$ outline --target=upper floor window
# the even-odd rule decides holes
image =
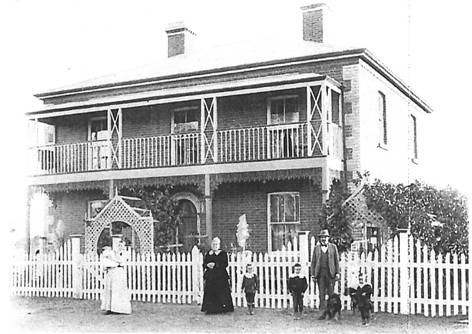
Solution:
[[[299,122],[298,100],[296,95],[292,95],[290,96],[283,96],[271,98],[268,101],[268,124],[283,124],[290,123]]]
[[[293,243],[299,229],[300,221],[300,200],[298,192],[282,192],[278,193],[272,193],[268,194],[269,239],[269,250],[279,250],[289,242]]]
[[[92,141],[104,140],[108,139],[109,134],[108,131],[107,118],[105,117],[101,117],[99,118],[91,118],[89,121],[89,140]]]
[[[379,145],[382,146],[386,146],[388,143],[387,122],[387,116],[386,99],[385,95],[381,92],[379,90],[378,95],[378,115],[379,137]]]
[[[410,142],[411,148],[410,157],[415,160],[418,159],[418,151],[417,130],[417,120],[415,116],[414,115],[410,115]]]
[[[336,92],[333,90],[331,90],[331,122],[339,125],[341,124],[340,105],[340,94]]]
[[[187,108],[177,109],[173,111],[172,125],[172,133],[178,133],[193,132],[198,131],[199,119],[199,115],[200,115],[199,111],[197,107],[185,107]]]

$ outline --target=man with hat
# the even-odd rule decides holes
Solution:
[[[340,279],[339,258],[338,251],[335,244],[329,242],[329,233],[327,229],[322,229],[318,236],[320,242],[315,247],[313,251],[311,263],[311,271],[312,277],[318,285],[319,290],[320,306],[320,310],[326,310],[326,300],[327,296],[331,296],[333,294],[335,281]],[[326,315],[324,311],[319,319],[324,320]]]

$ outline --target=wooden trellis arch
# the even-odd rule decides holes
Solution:
[[[153,240],[153,219],[151,211],[132,207],[124,201],[126,200],[140,200],[137,198],[133,198],[121,196],[117,194],[114,198],[110,200],[104,208],[98,213],[96,217],[86,222],[85,231],[85,253],[95,253],[97,250],[98,239],[103,230],[107,227],[111,227],[111,224],[118,221],[128,223],[136,233],[139,239],[139,251],[142,253],[152,252],[154,247]]]

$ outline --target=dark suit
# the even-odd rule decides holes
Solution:
[[[339,254],[336,245],[328,242],[327,245],[327,252],[323,254],[321,244],[316,245],[313,251],[311,265],[311,273],[318,283],[320,302],[320,308],[326,308],[325,298],[326,294],[329,296],[333,294],[336,275],[340,273],[339,264]],[[327,263],[323,263],[323,261],[327,261]]]

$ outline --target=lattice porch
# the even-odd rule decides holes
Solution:
[[[100,211],[96,217],[86,222],[85,229],[85,253],[96,253],[97,249],[98,240],[102,232],[106,227],[111,228],[112,222],[123,222],[129,224],[136,233],[139,239],[140,251],[142,253],[152,252],[154,247],[153,238],[153,218],[150,211],[132,207],[124,201],[127,200],[140,200],[137,198],[133,198],[121,196],[117,194],[114,198],[110,200],[104,208]]]

